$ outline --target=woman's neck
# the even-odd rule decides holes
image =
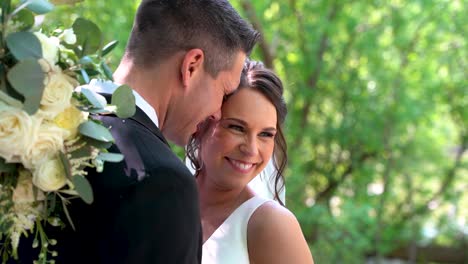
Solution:
[[[247,186],[243,188],[231,189],[222,188],[207,180],[207,178],[203,175],[198,175],[197,180],[197,184],[199,189],[200,199],[200,206],[202,217],[207,212],[226,211],[231,212],[240,205],[254,195],[253,191]]]
[[[253,192],[248,186],[240,189],[231,189],[221,188],[208,180],[204,175],[197,175],[197,184],[199,189],[200,199],[200,211],[203,230],[203,243],[207,240],[240,205],[255,195]]]

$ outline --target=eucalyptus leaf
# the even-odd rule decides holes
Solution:
[[[68,179],[71,179],[72,177],[70,164],[68,159],[64,153],[62,152],[60,152],[59,155],[59,157],[65,171],[65,173]]]
[[[77,175],[73,176],[72,181],[75,187],[75,189],[78,193],[82,200],[88,204],[92,203],[94,198],[92,188],[88,180],[84,177],[80,175]]]
[[[121,85],[123,86],[118,87],[114,93],[112,95],[112,99],[111,104],[116,106],[117,108],[116,115],[121,118],[126,118],[130,117],[134,115],[136,110],[135,101],[135,97],[130,87],[126,85]]]
[[[90,79],[87,72],[86,73],[85,69],[81,68],[80,71],[82,76],[85,83],[89,83],[90,81]]]
[[[100,30],[97,25],[90,21],[82,18],[78,18],[74,23],[72,27],[77,38],[77,45],[81,46],[80,52],[82,57],[83,56],[95,53],[100,49],[102,38],[102,34]]]
[[[121,154],[117,153],[102,153],[102,152],[98,154],[97,159],[98,159],[109,162],[119,162],[123,160],[124,158],[125,157]]]
[[[81,88],[81,92],[95,108],[102,109],[106,107],[107,103],[105,97],[97,93],[96,92],[86,88]]]
[[[87,145],[92,146],[99,149],[107,149],[112,146],[112,142],[105,142],[93,139],[93,138],[88,137],[84,136],[83,139],[86,143]]]
[[[21,4],[22,3],[28,2],[27,8],[37,14],[44,14],[49,12],[53,10],[54,9],[54,5],[48,1],[46,0],[21,0]]]
[[[6,39],[6,43],[10,51],[17,60],[22,60],[30,58],[38,59],[42,58],[42,49],[41,44],[39,40],[33,33],[29,32],[16,32],[8,35]]]
[[[62,206],[65,214],[69,223],[73,230],[75,230],[75,226],[74,225],[71,217],[68,210],[67,205],[65,201],[65,199],[61,199],[62,203]]]
[[[31,115],[35,113],[39,109],[40,103],[45,86],[44,84],[45,74],[37,61],[32,59],[27,59],[16,64],[8,73],[7,77],[10,83],[15,90],[24,96],[24,110]]]
[[[91,64],[93,63],[93,59],[92,61],[91,57],[87,56],[82,57],[79,61],[79,63],[85,65]]]
[[[102,62],[101,65],[101,67],[105,75],[109,80],[113,81],[113,75],[112,71],[109,67],[105,62]]]
[[[107,44],[103,47],[101,52],[101,56],[104,56],[111,52],[114,48],[118,45],[119,41],[115,40],[113,41],[112,41]]]
[[[88,121],[83,123],[79,125],[79,130],[81,134],[94,139],[105,142],[112,142],[115,140],[114,139],[108,129],[102,125],[98,124],[92,121]]]

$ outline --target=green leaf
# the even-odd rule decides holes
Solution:
[[[90,79],[86,71],[84,70],[86,69],[81,68],[80,71],[82,76],[85,83],[89,83],[90,81]]]
[[[65,154],[62,152],[60,152],[59,155],[59,157],[65,171],[65,173],[68,179],[71,179],[72,177],[70,165],[69,161]]]
[[[18,27],[18,31],[25,31],[31,28],[34,24],[35,20],[34,21],[34,16],[32,12],[26,9],[22,9],[14,16],[12,20],[16,23],[20,24],[21,26]]]
[[[93,139],[85,136],[84,138],[83,136],[83,140],[87,142],[85,143],[90,146],[92,146],[99,149],[107,149],[112,146],[112,142],[105,142]]]
[[[102,153],[102,152],[98,154],[97,159],[98,159],[109,162],[119,162],[123,160],[124,158],[125,157],[121,154],[117,153]]]
[[[102,48],[101,55],[103,57],[109,53],[117,46],[119,42],[118,40],[113,40],[115,41],[112,41],[107,44]]]
[[[80,133],[86,136],[100,141],[107,142],[113,142],[114,140],[111,133],[110,134],[109,129],[95,122],[92,121],[88,121],[81,124],[80,123],[79,129]]]
[[[113,81],[113,75],[112,71],[109,67],[105,62],[102,62],[101,65],[102,70],[103,70],[105,75],[109,80]]]
[[[90,54],[96,53],[99,49],[101,45],[102,38],[102,34],[99,28],[92,22],[88,20],[82,18],[78,18],[74,23],[72,27],[77,38],[77,45],[81,46],[81,56],[84,56]]]
[[[42,58],[42,49],[41,44],[39,40],[33,33],[29,32],[16,32],[8,35],[6,39],[7,46],[16,59],[21,61],[22,60],[30,58],[34,58],[37,59]]]
[[[15,171],[16,169],[16,164],[10,163],[6,163],[6,161],[2,158],[0,156],[0,173],[11,173]]]
[[[39,109],[40,103],[45,86],[44,84],[45,74],[37,61],[32,59],[27,59],[16,64],[8,73],[7,77],[10,83],[15,90],[24,96],[24,110],[31,115],[35,113]]]
[[[83,143],[87,145],[85,145],[69,153],[71,155],[72,159],[77,159],[86,157],[90,157],[92,153],[92,147],[88,144],[84,138],[86,138],[87,137],[82,137],[80,141],[76,144],[78,145]],[[105,143],[108,144],[112,144],[110,143]]]
[[[61,200],[62,202],[62,206],[64,210],[65,216],[66,214],[67,219],[71,226],[74,231],[75,229],[75,227],[73,223],[72,218],[70,216],[69,212],[67,208],[67,200],[62,198]]]
[[[111,104],[116,106],[117,108],[116,115],[121,118],[126,118],[130,117],[134,115],[136,110],[135,102],[135,98],[133,94],[132,90],[129,86],[125,85],[121,85],[123,86],[118,87],[114,93],[112,95],[112,99]]]
[[[90,204],[92,203],[94,198],[92,188],[88,180],[84,177],[80,175],[74,175],[72,179],[75,189],[84,202]]]
[[[88,65],[93,63],[93,59],[92,61],[91,57],[87,56],[82,57],[79,61],[79,64]]]
[[[82,88],[81,91],[83,94],[94,107],[101,109],[105,108],[107,104],[105,97],[97,93],[96,92],[86,88]]]
[[[21,3],[29,2],[29,5],[28,3],[27,8],[37,14],[44,14],[49,12],[53,10],[55,6],[46,0],[21,0]]]

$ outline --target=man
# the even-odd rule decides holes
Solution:
[[[133,87],[136,98],[137,111],[134,117],[127,119],[120,119],[114,116],[103,116],[99,118],[110,129],[116,141],[109,151],[124,153],[125,161],[118,163],[106,163],[103,173],[90,172],[88,176],[94,190],[94,201],[92,205],[88,205],[79,200],[73,200],[69,208],[75,227],[75,232],[69,228],[54,234],[59,244],[51,249],[58,252],[57,263],[199,263],[201,256],[201,229],[196,185],[193,177],[182,162],[171,151],[167,144],[166,138],[181,146],[187,143],[190,135],[196,131],[198,123],[207,118],[220,119],[220,107],[224,96],[234,91],[238,85],[245,57],[249,54],[258,37],[258,33],[240,17],[227,0],[143,0],[139,6],[124,57],[114,75],[115,82]],[[96,91],[111,92],[114,86],[95,83]]]

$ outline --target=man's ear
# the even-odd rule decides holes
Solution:
[[[187,87],[190,81],[195,75],[195,74],[199,72],[203,69],[204,63],[204,54],[203,50],[199,49],[191,49],[185,54],[181,67],[182,80],[184,87]]]

